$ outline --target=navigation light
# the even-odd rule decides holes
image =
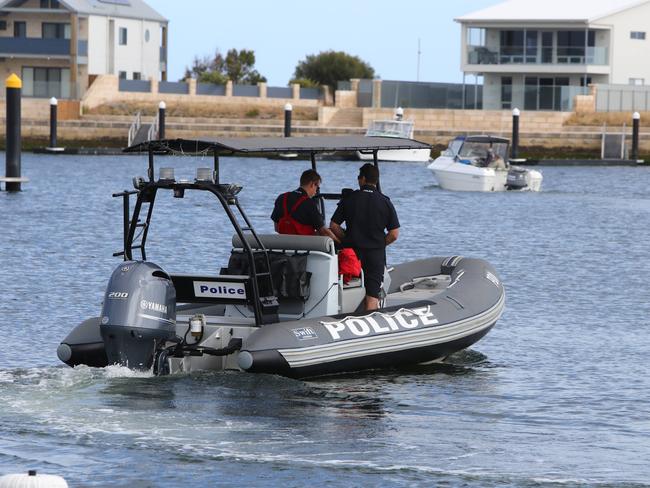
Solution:
[[[159,180],[170,181],[175,181],[174,168],[170,167],[161,167],[159,170]]]

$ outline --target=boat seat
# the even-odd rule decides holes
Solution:
[[[336,254],[333,240],[329,237],[323,236],[309,236],[278,234],[257,234],[266,249],[275,250],[317,251],[332,255]],[[243,243],[239,236],[235,234],[232,239],[232,247],[239,249],[243,248]],[[246,239],[251,246],[256,250],[257,246],[256,241],[252,235],[247,235]]]
[[[282,283],[284,279],[278,279],[277,272],[285,272],[296,263],[288,263],[288,261],[301,261],[299,268],[290,272],[295,276],[296,271],[308,281],[301,287],[306,289],[306,294],[299,296],[294,293],[284,294],[278,292],[279,314],[282,321],[283,315],[287,318],[299,316],[308,313],[322,315],[338,313],[337,289],[331,286],[336,285],[338,278],[338,261],[333,241],[330,237],[271,234],[259,234],[260,241],[269,252],[274,283]],[[233,250],[233,255],[244,253],[242,240],[236,235],[232,238]],[[246,235],[247,241],[254,250],[258,248],[257,243],[252,235]],[[279,270],[275,267],[274,262],[279,263]],[[288,264],[280,264],[284,260]],[[286,285],[286,275],[284,281]]]

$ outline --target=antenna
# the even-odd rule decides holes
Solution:
[[[416,81],[420,82],[419,81],[420,71],[420,57],[421,53],[420,46],[420,38],[418,38],[418,42],[417,61],[417,72]]]

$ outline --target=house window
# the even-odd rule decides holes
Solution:
[[[22,67],[23,95],[44,98],[56,97],[57,98],[70,98],[71,93],[70,74],[70,70],[66,68],[28,67]]]
[[[40,0],[40,8],[43,9],[58,9],[59,7],[59,0]]]
[[[42,39],[70,39],[71,30],[69,23],[53,23],[44,22],[42,25]]]
[[[133,80],[141,80],[141,73],[139,72],[133,72]]]
[[[632,85],[641,86],[645,84],[645,82],[644,78],[629,78],[629,84]]]
[[[518,63],[522,63],[524,60],[523,56],[524,54],[524,30],[505,30],[500,32],[500,62],[505,64]]]
[[[630,34],[630,38],[632,39],[641,40],[645,40],[646,38],[646,32],[644,31],[632,31]]]
[[[22,21],[15,21],[14,24],[14,37],[20,38],[24,38],[27,37],[26,34],[26,22]]]
[[[582,30],[578,31],[558,31],[557,36],[557,62],[563,64],[585,64],[587,60],[585,55],[589,52],[589,48],[595,47],[595,31],[591,30],[587,32]]]
[[[144,36],[145,42],[149,42],[150,38],[150,33],[149,29],[146,29],[145,32]]]
[[[512,77],[501,77],[501,95],[502,109],[508,109],[512,108]]]
[[[122,45],[127,45],[127,28],[121,27],[119,30],[119,44]]]
[[[127,78],[127,74],[126,71],[119,71],[118,77],[120,78],[118,79],[125,79]]]
[[[0,20],[0,30],[6,30],[7,28],[7,21],[3,20]]]

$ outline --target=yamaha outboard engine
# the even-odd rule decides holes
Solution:
[[[109,364],[118,364],[135,369],[149,369],[152,365],[155,351],[167,341],[175,338],[176,302],[176,292],[169,275],[158,266],[149,262],[126,261],[113,272],[106,291],[102,310],[100,328]]]
[[[509,190],[520,190],[526,188],[528,185],[527,180],[527,176],[528,170],[520,167],[511,166],[507,174],[506,187]]]

